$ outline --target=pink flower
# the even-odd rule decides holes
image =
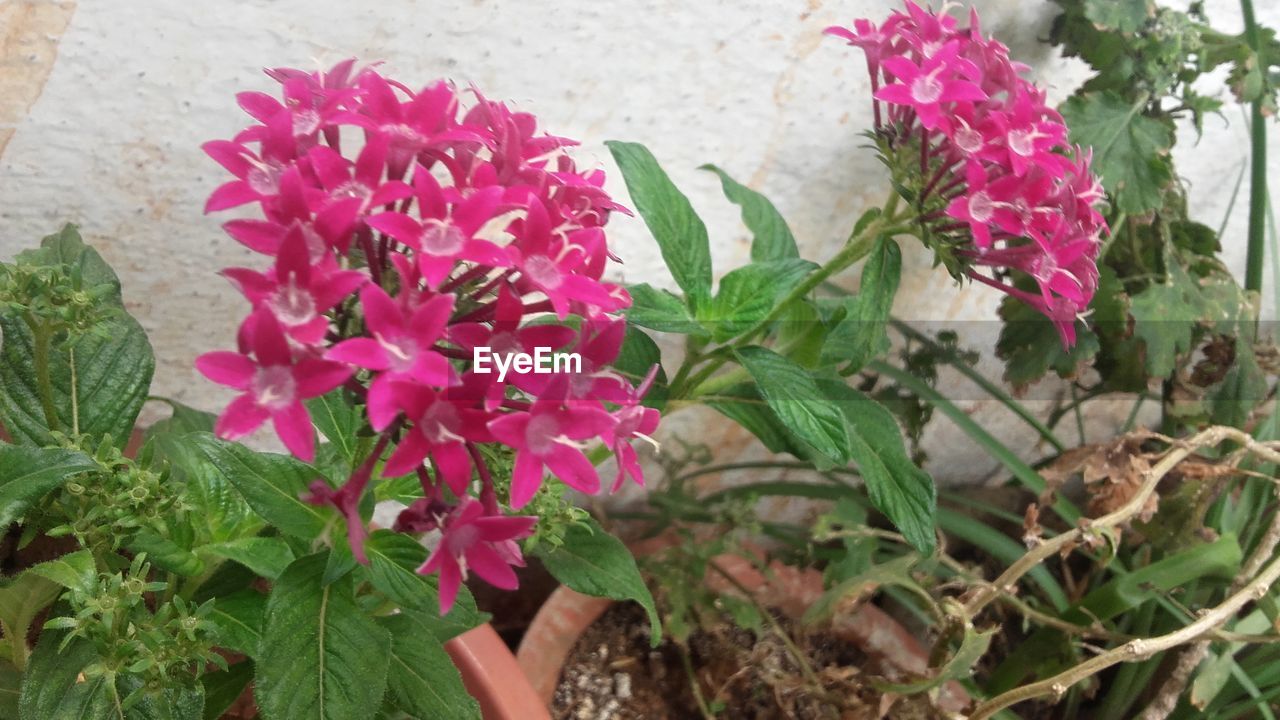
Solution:
[[[309,462],[314,456],[314,436],[310,416],[302,401],[325,394],[345,382],[352,372],[338,363],[312,358],[294,359],[283,331],[271,313],[257,312],[247,320],[247,353],[219,351],[207,353],[197,358],[196,367],[209,379],[243,392],[219,417],[215,430],[217,436],[230,440],[242,438],[270,419],[280,439],[291,452]]]
[[[891,74],[896,82],[883,86],[875,95],[876,99],[911,107],[918,115],[921,123],[926,129],[933,130],[941,126],[944,118],[942,104],[963,101],[980,101],[988,98],[982,89],[969,80],[960,78],[976,76],[976,69],[969,62],[958,57],[959,43],[954,41],[946,44],[936,53],[919,65],[902,56],[886,57],[880,63]]]
[[[1060,115],[1046,104],[1044,92],[1022,77],[1027,67],[1010,59],[1006,46],[982,36],[976,11],[971,11],[969,28],[961,28],[943,11],[934,13],[909,0],[905,1],[906,13],[896,12],[878,27],[869,21],[856,21],[853,30],[827,29],[866,51],[873,90],[877,141],[889,167],[919,169],[912,177],[894,177],[909,186],[927,242],[961,262],[947,264],[958,279],[967,276],[1016,296],[1042,312],[1057,326],[1066,346],[1074,342],[1074,324],[1095,293],[1100,236],[1107,228],[1097,207],[1103,197],[1097,180],[1089,170],[1089,154],[1066,146],[1067,130]],[[1038,296],[1018,291],[1004,277],[1011,273],[1030,274],[1041,290]],[[880,102],[889,104],[882,117]]]
[[[507,591],[518,588],[518,580],[511,566],[524,567],[523,558],[518,545],[514,541],[529,534],[538,520],[534,517],[487,515],[481,503],[473,499],[466,499],[442,521],[439,543],[419,570],[420,574],[439,573],[439,596],[441,614],[447,614],[454,604],[459,587],[472,571],[491,585]]]
[[[490,266],[507,265],[506,257],[500,248],[492,242],[475,237],[480,229],[497,215],[503,200],[503,190],[499,186],[475,190],[465,198],[449,198],[426,168],[419,167],[414,176],[414,186],[422,222],[398,212],[387,212],[370,217],[367,221],[369,225],[415,250],[420,271],[431,287],[437,287],[462,260]]]
[[[327,352],[326,359],[380,372],[370,385],[367,399],[370,422],[374,429],[380,431],[386,428],[398,413],[393,396],[391,384],[398,380],[415,382],[428,386],[447,386],[453,383],[453,370],[446,357],[433,348],[441,338],[453,308],[454,295],[436,295],[416,308],[409,310],[397,304],[379,286],[370,284],[360,294],[365,320],[372,337],[358,337],[343,341]]]
[[[488,377],[471,373],[463,381],[459,388],[443,392],[408,383],[396,383],[394,393],[398,404],[412,424],[384,466],[384,474],[393,477],[413,472],[429,457],[440,478],[457,497],[463,496],[472,477],[473,463],[466,444],[492,442],[493,438],[486,425],[492,414],[481,409]]]
[[[584,493],[593,494],[600,490],[600,480],[595,468],[582,451],[583,441],[609,431],[615,422],[611,416],[596,404],[555,400],[545,396],[540,398],[525,412],[510,413],[489,422],[489,428],[496,439],[517,451],[511,487],[510,505],[515,509],[523,507],[533,496],[541,485],[545,467],[569,486]],[[561,388],[552,388],[548,395],[553,397]]]
[[[647,438],[658,414],[639,405],[640,394],[610,366],[619,353],[625,325],[615,314],[631,303],[625,290],[601,279],[614,261],[604,228],[613,211],[627,212],[606,193],[603,171],[579,169],[566,151],[575,141],[540,131],[535,117],[479,95],[467,110],[455,86],[440,81],[417,90],[347,60],[324,72],[276,68],[267,73],[282,85],[280,97],[254,92],[238,95],[241,106],[258,122],[227,141],[208,143],[205,150],[235,178],[214,191],[208,210],[251,205],[252,214],[224,224],[229,236],[273,260],[265,269],[233,268],[225,271],[254,308],[240,332],[241,352],[210,353],[198,361],[202,372],[245,393],[227,408],[219,424],[223,436],[238,437],[271,418],[291,452],[310,461],[316,440],[301,400],[345,383],[345,393],[364,414],[374,447],[338,489],[318,480],[306,499],[342,513],[355,557],[363,563],[366,527],[359,511],[375,478],[416,474],[424,495],[397,518],[396,530],[415,533],[443,530],[442,542],[422,572],[441,572],[442,604],[449,606],[468,567],[501,587],[515,586],[509,566],[523,564],[515,538],[527,533],[533,519],[500,517],[502,502],[523,507],[541,484],[546,467],[577,490],[597,492],[601,481],[582,449],[599,441],[620,453],[620,473],[641,481],[631,440]],[[482,346],[501,356],[572,348],[583,355],[581,372],[542,376],[475,372],[472,353]],[[486,460],[494,443],[514,449],[517,467],[509,498],[502,498]]]
[[[369,277],[358,271],[340,270],[332,257],[327,255],[316,265],[312,265],[306,241],[300,228],[295,226],[283,241],[274,267],[266,274],[243,268],[229,268],[223,271],[256,307],[270,313],[295,341],[305,345],[316,345],[322,342],[330,324],[324,314],[366,282]]]

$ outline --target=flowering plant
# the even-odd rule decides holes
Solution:
[[[539,133],[534,118],[476,94],[475,105],[463,114],[461,93],[443,81],[416,92],[348,60],[326,72],[270,71],[282,86],[283,102],[262,93],[241,93],[239,103],[258,122],[231,141],[209,142],[204,150],[236,177],[210,195],[208,212],[254,203],[263,218],[229,220],[224,227],[230,236],[273,260],[266,272],[234,267],[224,272],[253,305],[239,333],[240,350],[206,353],[196,361],[203,374],[242,393],[220,416],[216,433],[227,440],[239,439],[269,420],[283,443],[299,460],[314,461],[315,435],[305,401],[327,395],[357,407],[367,428],[359,452],[343,458],[354,465],[340,489],[316,480],[307,501],[334,506],[343,514],[355,559],[368,563],[361,505],[372,477],[415,477],[422,495],[397,515],[393,529],[418,534],[438,529],[443,537],[419,572],[440,574],[441,610],[447,613],[468,570],[502,588],[515,589],[513,566],[524,565],[517,541],[533,532],[536,516],[503,517],[501,502],[517,510],[531,503],[547,470],[581,493],[599,493],[602,481],[584,450],[596,439],[619,456],[614,490],[628,477],[644,482],[630,442],[654,431],[658,413],[640,404],[653,376],[630,378],[612,367],[622,347],[626,325],[616,313],[630,305],[625,290],[600,278],[611,260],[604,229],[611,213],[623,209],[603,191],[603,172],[579,172],[566,150],[573,141]],[[497,357],[541,351],[573,353],[579,365],[543,374],[528,366],[499,374],[475,360],[481,350]],[[485,447],[514,454],[511,478],[499,491]],[[363,136],[358,150],[343,129]]]

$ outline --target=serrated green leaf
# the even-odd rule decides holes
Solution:
[[[266,525],[265,521],[256,514],[228,478],[202,451],[195,439],[209,436],[207,431],[185,429],[188,422],[200,423],[197,418],[188,418],[171,427],[172,431],[158,432],[149,436],[157,451],[157,457],[168,461],[173,479],[184,484],[184,500],[193,508],[189,516],[194,524],[199,540],[206,543],[217,543],[254,535]],[[175,411],[175,421],[179,414]]]
[[[3,631],[3,641],[9,644],[11,657],[16,662],[26,663],[26,639],[36,616],[56,600],[62,590],[59,585],[37,574],[25,572],[0,584],[0,627]],[[0,697],[0,707],[4,699]]]
[[[714,173],[720,178],[724,193],[729,200],[740,207],[743,222],[753,234],[751,256],[752,262],[759,262],[799,257],[799,253],[794,237],[782,216],[765,196],[737,182],[715,165],[707,164],[700,168]]]
[[[96,720],[108,718],[123,720],[123,712],[118,709],[119,698],[110,676],[103,674],[81,681],[81,672],[89,665],[100,659],[92,644],[85,640],[75,639],[59,652],[64,633],[60,631],[44,631],[32,655],[22,687],[19,703],[20,717],[24,720]]]
[[[282,531],[303,540],[310,541],[321,535],[337,518],[331,511],[304,502],[300,499],[308,490],[309,484],[321,475],[308,465],[288,456],[270,453],[259,453],[239,444],[222,441],[208,434],[198,433],[190,437],[195,446],[225,479],[229,481],[256,513]]]
[[[998,312],[1003,321],[996,347],[996,355],[1005,362],[1004,380],[1016,388],[1022,388],[1039,380],[1051,370],[1061,377],[1068,378],[1076,376],[1100,350],[1099,338],[1081,322],[1076,321],[1076,344],[1069,349],[1063,347],[1061,338],[1054,324],[1044,315],[1015,297],[1007,295],[1001,302]]]
[[[1171,262],[1168,269],[1169,276],[1166,282],[1153,284],[1131,298],[1131,312],[1134,319],[1134,335],[1145,344],[1145,364],[1149,376],[1161,378],[1168,377],[1175,367],[1178,356],[1191,350],[1193,328],[1203,313],[1203,302],[1197,286],[1177,262]]]
[[[201,574],[204,570],[204,563],[195,553],[170,539],[148,530],[141,530],[133,535],[126,544],[133,553],[146,553],[148,561],[160,568],[187,577],[191,577]]]
[[[241,653],[257,659],[262,636],[262,629],[267,607],[268,598],[257,591],[247,589],[235,592],[215,599],[213,608],[207,618],[217,629],[219,647]]]
[[[19,701],[23,676],[12,663],[5,661],[0,661],[0,718],[19,718]]]
[[[274,580],[296,559],[287,542],[278,537],[244,537],[199,547],[200,553],[234,561],[248,568],[260,576]]]
[[[335,446],[341,457],[347,461],[348,467],[354,467],[358,461],[358,434],[364,424],[361,414],[346,400],[343,389],[339,388],[323,396],[305,402],[315,426],[326,439]]]
[[[1100,175],[1104,186],[1111,195],[1118,209],[1135,216],[1163,205],[1162,192],[1173,180],[1172,169],[1168,154],[1173,142],[1172,130],[1164,123],[1141,114],[1146,102],[1131,103],[1112,91],[1073,96],[1063,104],[1061,110],[1070,132],[1070,141],[1093,150],[1093,170]]]
[[[1087,18],[1099,26],[1127,33],[1135,32],[1142,28],[1155,8],[1148,0],[1084,0],[1084,13]]]
[[[466,690],[457,669],[439,641],[433,637],[433,628],[421,622],[420,615],[402,614],[378,618],[378,623],[390,633],[392,640],[391,654],[387,686],[389,698],[396,707],[416,720],[433,720],[437,718],[464,720],[479,720],[481,716],[479,706]]]
[[[348,720],[372,715],[380,705],[386,684],[391,642],[390,634],[362,611],[355,601],[353,582],[349,575],[327,586],[321,584],[328,554],[321,553],[296,560],[274,585],[268,602],[256,662],[255,698],[265,717],[293,720]]]
[[[54,407],[63,432],[79,431],[94,437],[110,435],[121,448],[128,441],[138,414],[147,396],[154,371],[154,356],[145,332],[135,319],[123,313],[102,325],[100,332],[81,335],[64,348],[51,348],[48,364]],[[13,314],[0,314],[0,332],[3,336],[3,347],[0,351],[0,420],[16,441],[36,445],[53,444],[38,388],[33,334],[27,325]]]
[[[736,350],[735,356],[756,382],[766,402],[781,422],[791,433],[811,446],[819,453],[833,461],[842,464],[849,461],[849,438],[843,414],[837,406],[820,392],[813,378],[806,369],[767,348],[752,346]]]
[[[735,269],[721,279],[718,292],[713,301],[704,306],[698,314],[699,321],[710,330],[714,341],[723,342],[752,328],[765,318],[776,306],[778,302],[817,267],[814,263],[797,258],[757,262]]]
[[[817,380],[818,391],[834,401],[846,420],[852,459],[864,480],[873,505],[885,514],[911,545],[927,557],[936,548],[937,497],[933,479],[910,459],[897,424],[890,412],[880,404],[841,381],[831,380]]]
[[[159,691],[149,691],[145,689],[141,678],[129,675],[121,675],[117,681],[117,691],[119,696],[127,699],[135,692],[139,692],[139,700],[131,706],[127,707],[126,714],[127,720],[202,720],[205,702],[204,687],[198,683],[192,687],[169,687]]]
[[[592,520],[567,526],[562,546],[554,547],[540,545],[534,552],[543,562],[545,567],[555,578],[575,591],[589,595],[619,600],[633,600],[641,604],[647,613],[650,625],[651,644],[656,648],[661,640],[661,622],[652,595],[641,577],[633,556],[623,543],[605,531]]]
[[[439,617],[439,599],[435,576],[420,575],[416,570],[427,560],[428,552],[422,545],[406,535],[386,530],[377,530],[370,534],[365,543],[370,580],[377,590],[403,607],[420,611],[428,616],[435,615],[439,620],[430,623],[437,638],[442,642],[483,623],[485,617],[476,608],[475,601],[466,587],[461,587],[454,605],[447,616]]]
[[[645,283],[627,286],[628,291],[631,296],[632,304],[624,313],[630,323],[656,331],[705,336],[706,332],[693,317],[683,300],[666,290],[655,288]]]
[[[649,150],[641,144],[616,141],[605,142],[621,171],[632,202],[658,243],[662,256],[677,285],[684,291],[694,311],[708,299],[712,282],[712,269],[707,229],[685,196],[675,187]]]
[[[900,280],[901,264],[901,252],[896,242],[890,238],[880,237],[869,255],[863,270],[858,295],[845,301],[846,315],[827,335],[822,351],[824,361],[841,363],[847,372],[856,372],[872,359],[884,353],[889,347],[887,325]]]
[[[79,473],[96,471],[100,468],[95,461],[82,453],[62,449],[9,445],[0,445],[0,532],[24,515],[31,506],[49,492],[60,486],[71,476]]]
[[[806,451],[787,430],[764,400],[755,384],[745,383],[720,391],[713,396],[700,398],[703,403],[716,410],[755,435],[769,451],[776,453],[786,452],[804,460]]]
[[[88,592],[96,585],[98,575],[92,552],[86,549],[60,556],[52,560],[32,566],[27,572],[44,578],[55,583],[63,588]]]

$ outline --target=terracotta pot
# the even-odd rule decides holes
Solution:
[[[479,702],[484,720],[550,720],[548,706],[526,678],[514,655],[489,624],[485,624],[448,641],[444,646],[460,672],[466,689]]]
[[[549,706],[572,648],[591,625],[613,604],[612,600],[586,596],[561,586],[549,597],[526,632],[516,655],[517,661],[542,702]],[[835,615],[830,629],[836,636],[857,647],[887,670],[906,676],[923,674],[928,668],[928,653],[919,641],[893,618],[868,601]],[[767,606],[775,607],[790,618],[798,621],[823,593],[822,574],[813,569],[798,569],[775,561],[770,564],[770,578],[766,578],[746,559],[736,555],[725,555],[716,559],[717,564]],[[971,703],[968,694],[956,681],[945,683],[937,701],[939,709],[953,713],[960,713]],[[715,574],[709,574],[706,583],[718,592],[735,592],[729,582]]]

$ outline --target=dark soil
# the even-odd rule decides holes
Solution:
[[[777,634],[766,629],[756,633],[728,623],[692,633],[686,655],[704,701],[717,717],[738,720],[869,720],[881,718],[896,720],[931,720],[941,717],[924,698],[888,698],[867,683],[875,672],[858,649],[823,632],[805,633],[784,619],[778,621],[805,654],[822,690],[809,680]],[[578,641],[568,659],[551,706],[556,720],[702,720],[683,650],[670,641],[655,649],[649,647],[649,626],[639,605],[618,603],[611,607]]]

